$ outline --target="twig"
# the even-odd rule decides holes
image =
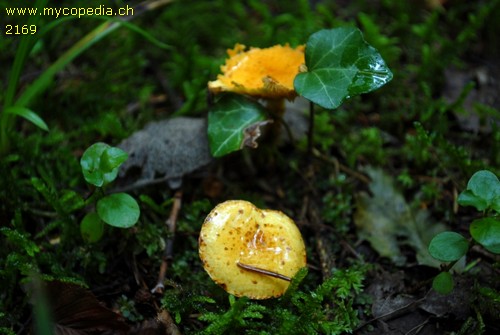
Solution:
[[[336,260],[334,256],[331,248],[332,242],[327,236],[334,236],[329,234],[324,234],[324,228],[322,228],[323,224],[317,207],[315,202],[309,202],[308,211],[310,221],[315,232],[316,238],[316,247],[319,257],[322,275],[324,279],[329,278],[331,275],[332,271],[335,267]]]
[[[284,280],[290,282],[291,278],[287,276],[271,271],[267,270],[257,267],[239,262],[237,262],[237,266],[246,270],[266,275],[272,277]]]
[[[132,184],[128,184],[128,185],[121,187],[117,187],[112,189],[112,192],[116,193],[123,192],[128,192],[139,189],[145,187],[165,182],[169,182],[167,181],[172,178],[170,177],[159,177],[161,178],[149,179],[140,179]]]
[[[366,176],[365,175],[354,170],[342,164],[335,158],[331,158],[324,155],[317,150],[313,148],[312,151],[314,156],[328,163],[333,165],[335,167],[336,171],[341,171],[357,179],[366,184],[370,184],[371,180]]]
[[[177,191],[174,196],[174,200],[170,215],[166,222],[167,229],[170,235],[167,239],[166,244],[156,286],[150,291],[153,293],[163,293],[164,286],[163,282],[164,282],[169,262],[173,259],[173,245],[175,234],[177,218],[181,207],[182,193],[181,191]]]
[[[356,332],[368,325],[378,320],[387,321],[391,320],[405,314],[406,313],[414,310],[427,299],[425,295],[423,298],[413,301],[393,311],[371,319],[358,326],[355,330],[355,332]]]
[[[417,325],[406,332],[405,335],[416,334],[418,334],[423,328],[424,327],[429,323],[430,318],[427,318],[425,321]],[[415,333],[412,332],[416,331],[415,332]]]

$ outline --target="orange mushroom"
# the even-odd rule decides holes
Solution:
[[[299,269],[306,265],[306,253],[304,243],[300,232],[294,222],[282,212],[274,210],[260,210],[251,203],[243,200],[230,200],[218,205],[209,213],[204,222],[199,236],[199,254],[205,269],[211,278],[229,293],[239,297],[244,296],[255,299],[264,299],[281,296],[289,286],[291,277],[295,275]]]
[[[305,63],[304,46],[302,45],[292,49],[288,44],[284,45],[276,45],[269,48],[251,48],[245,52],[245,46],[241,44],[236,44],[234,48],[227,51],[229,57],[221,68],[222,74],[219,74],[217,80],[208,83],[209,90],[214,93],[225,92],[231,92],[253,96],[258,98],[275,99],[293,99],[297,95],[294,89],[293,82],[295,77],[299,72],[299,68]]]
[[[222,74],[218,75],[217,80],[208,83],[208,90],[215,94],[222,92],[231,92],[265,99],[267,109],[272,113],[274,118],[279,120],[283,117],[285,110],[285,99],[292,100],[297,96],[293,83],[295,76],[305,67],[305,46],[301,45],[293,48],[288,45],[277,45],[267,48],[251,48],[245,52],[245,45],[236,44],[234,48],[227,51],[229,57],[221,68]],[[281,122],[275,122],[271,128],[271,138],[278,139],[281,127]]]

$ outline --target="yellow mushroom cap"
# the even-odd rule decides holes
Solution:
[[[299,73],[299,69],[305,62],[304,49],[303,45],[293,48],[288,45],[278,45],[267,48],[252,48],[245,52],[245,46],[241,44],[236,44],[234,48],[227,51],[229,57],[221,68],[222,74],[218,75],[217,80],[208,83],[208,87],[211,92],[216,93],[224,91],[249,95],[261,98],[280,99],[284,98],[291,99],[296,98],[296,93],[294,89],[293,82],[295,76]]]
[[[301,234],[294,222],[282,212],[273,210],[260,210],[250,202],[239,200],[230,200],[217,205],[207,216],[201,229],[199,240],[199,253],[205,269],[211,278],[229,293],[239,297],[244,296],[255,299],[264,299],[281,296],[289,286],[290,282],[285,280],[245,269],[239,264],[273,272],[290,278],[294,276],[298,270],[306,265],[306,253],[304,244]]]

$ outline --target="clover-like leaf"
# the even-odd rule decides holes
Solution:
[[[344,27],[328,30],[321,30],[311,35],[306,46],[305,58],[307,71],[298,74],[294,80],[294,87],[298,94],[327,109],[333,109],[339,107],[348,98],[377,89],[391,80],[393,75],[378,52],[364,40],[362,34],[359,29],[350,27]]]
[[[113,181],[116,177],[120,166],[128,157],[127,153],[118,148],[112,147],[108,144],[99,142],[92,145],[85,151],[81,158],[80,163],[84,177],[87,182],[96,186],[101,187]]]
[[[470,190],[465,190],[459,194],[457,201],[459,205],[464,206],[471,206],[475,207],[478,211],[484,211],[488,206],[488,204],[486,200],[481,197],[476,195]]]
[[[263,106],[242,96],[234,95],[225,95],[218,100],[208,115],[208,135],[211,154],[215,157],[223,156],[231,152],[241,149],[250,138],[254,148],[256,145],[255,140],[260,133],[259,127],[266,118],[266,112]]]
[[[475,173],[470,179],[467,185],[467,189],[460,194],[457,201],[462,206],[474,206],[477,210],[482,211],[488,208],[491,208],[500,213],[500,182],[497,176],[493,173],[487,170],[482,170]]]
[[[453,232],[446,231],[438,234],[432,239],[429,245],[428,250],[432,257],[440,261],[446,262],[450,262],[458,260],[465,255],[468,249],[469,245],[468,241],[461,235],[457,233]]]
[[[126,152],[119,148],[114,147],[110,147],[103,151],[100,161],[100,166],[99,164],[101,170],[106,173],[111,172],[121,166],[121,164],[127,160],[128,156]]]
[[[140,215],[140,209],[135,199],[126,193],[115,193],[100,199],[97,203],[97,212],[100,218],[109,225],[120,228],[128,228],[136,224]]]
[[[500,220],[495,218],[481,218],[483,219],[474,220],[470,226],[470,232],[472,237],[486,249],[493,253],[500,254]]]

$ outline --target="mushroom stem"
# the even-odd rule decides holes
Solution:
[[[237,262],[237,266],[238,266],[246,270],[258,273],[276,278],[284,280],[290,282],[291,278],[281,274],[271,271],[263,269],[250,265],[244,264],[240,262]]]
[[[271,126],[270,131],[270,137],[271,137],[270,141],[273,143],[277,143],[280,135],[283,121],[283,117],[285,112],[285,98],[279,98],[277,99],[266,99],[266,107],[269,111],[275,120]]]

